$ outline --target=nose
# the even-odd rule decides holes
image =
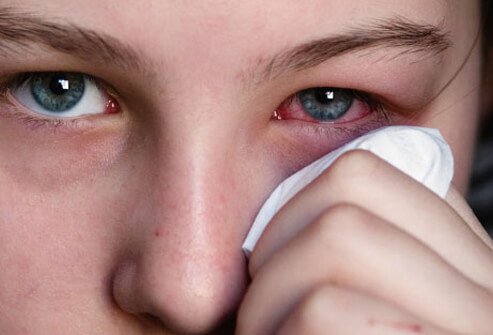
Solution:
[[[241,248],[241,243],[255,210],[255,204],[249,200],[253,198],[244,164],[239,164],[246,159],[220,141],[216,143],[204,140],[195,142],[192,138],[177,140],[177,136],[172,140],[152,144],[141,153],[142,171],[133,171],[134,179],[138,179],[125,223],[126,227],[126,247],[113,275],[113,297],[120,308],[129,313],[137,315],[148,315],[158,319],[166,329],[180,333],[201,333],[212,330],[235,309],[244,292],[247,280],[245,261]]]

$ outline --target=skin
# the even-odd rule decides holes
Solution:
[[[122,1],[23,0],[22,10],[56,18],[104,33],[133,46],[145,60],[145,71],[119,68],[113,64],[98,64],[44,48],[15,58],[3,58],[0,63],[1,76],[18,72],[59,70],[83,72],[96,76],[113,86],[122,109],[118,114],[93,116],[77,130],[38,128],[5,116],[0,121],[0,333],[5,334],[284,334],[485,334],[493,328],[493,246],[461,197],[466,189],[478,117],[480,52],[473,42],[479,28],[479,4],[473,1],[356,1],[316,0],[308,2],[264,1]],[[397,118],[398,122],[438,128],[453,148],[456,165],[453,187],[444,201],[369,153],[355,152],[342,156],[335,165],[288,203],[274,220],[247,263],[240,247],[255,214],[271,190],[291,173],[359,134],[336,131],[323,138],[289,121],[272,120],[272,111],[296,91],[319,86],[331,86],[369,91],[393,101],[394,111],[407,110],[419,116]],[[454,45],[437,58],[378,49],[337,57],[312,69],[287,73],[271,80],[253,81],[250,73],[284,48],[345,30],[350,22],[363,23],[397,14],[410,20],[443,25]],[[19,6],[19,1],[2,0],[1,5]]]

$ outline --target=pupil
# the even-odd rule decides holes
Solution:
[[[57,75],[59,76],[54,76],[51,80],[49,84],[49,87],[52,93],[56,95],[62,95],[66,93],[68,91],[69,87],[69,83],[65,76],[61,75]]]
[[[315,98],[318,103],[323,104],[328,104],[332,102],[332,99],[329,99],[330,94],[333,94],[333,92],[326,90],[322,89],[318,89],[315,93]]]

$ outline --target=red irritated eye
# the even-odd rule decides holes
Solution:
[[[322,88],[313,88],[301,91],[283,102],[275,112],[274,118],[278,120],[296,120],[320,123],[343,123],[355,121],[364,117],[371,113],[372,109],[371,105],[368,101],[370,98],[361,93],[349,89],[329,88],[326,87]]]

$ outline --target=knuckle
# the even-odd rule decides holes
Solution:
[[[302,330],[302,334],[325,334],[327,330],[336,328],[342,318],[344,313],[348,310],[348,297],[344,292],[330,285],[326,285],[315,288],[309,295],[305,297],[297,308],[292,318],[297,330]]]
[[[382,232],[387,229],[385,224],[372,214],[361,208],[355,205],[346,203],[341,203],[332,207],[323,213],[312,225],[307,228],[310,232],[312,241],[319,244],[319,247],[331,255],[331,265],[335,271],[343,271],[347,264],[338,260],[351,259],[359,259],[364,256],[363,250],[373,249],[378,248],[382,240]]]
[[[382,162],[377,156],[368,151],[362,150],[352,150],[343,154],[328,168],[326,172],[321,175],[324,185],[333,192],[342,196],[349,193],[357,191],[363,187],[367,187],[368,182],[371,182],[373,178],[379,170]]]
[[[351,150],[341,155],[333,164],[331,168],[332,172],[336,175],[341,177],[351,175],[349,176],[358,175],[366,175],[372,171],[376,170],[381,162],[379,158],[372,153],[368,151],[364,150]]]
[[[346,246],[352,243],[353,237],[364,229],[368,221],[368,213],[364,210],[357,206],[349,203],[339,203],[326,210],[314,223],[311,227],[312,233],[326,245],[342,245]]]
[[[296,329],[305,334],[315,334],[320,333],[321,330],[326,330],[330,329],[331,317],[330,317],[337,308],[334,308],[334,304],[331,299],[331,290],[326,287],[322,287],[315,290],[303,300],[293,315],[293,321],[296,325]]]

